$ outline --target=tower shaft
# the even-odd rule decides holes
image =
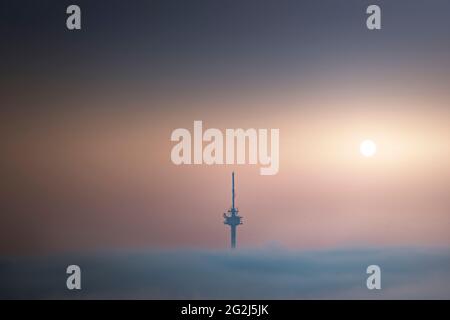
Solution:
[[[231,247],[233,250],[236,246],[236,225],[232,225],[230,226],[231,228]]]

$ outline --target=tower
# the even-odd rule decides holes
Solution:
[[[239,211],[235,207],[235,198],[234,177],[234,172],[232,172],[232,207],[227,211],[228,212],[223,214],[224,220],[225,218],[224,224],[231,226],[230,227],[231,235],[231,247],[233,250],[236,246],[236,229],[238,225],[242,224],[242,220],[241,222],[242,217],[238,215]]]

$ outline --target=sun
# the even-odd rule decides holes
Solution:
[[[360,152],[363,156],[367,157],[371,157],[374,156],[377,151],[377,147],[375,143],[371,140],[365,140],[361,142],[360,147]]]

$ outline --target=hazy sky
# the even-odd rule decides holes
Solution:
[[[449,1],[374,1],[382,7],[382,31],[367,31],[365,24],[367,1],[76,1],[82,9],[82,31],[70,33],[65,27],[65,9],[72,1],[4,1],[0,4],[1,68],[0,72],[2,156],[0,254],[10,255],[49,252],[88,251],[93,249],[187,247],[226,248],[230,231],[222,222],[222,213],[230,207],[231,170],[236,170],[237,203],[245,222],[238,230],[238,246],[251,247],[275,243],[294,248],[324,248],[348,246],[450,246],[450,92]],[[280,172],[274,176],[260,176],[259,166],[174,166],[170,160],[170,133],[178,127],[192,130],[193,120],[203,120],[205,128],[280,128]],[[368,137],[377,143],[378,153],[372,158],[361,157],[358,144]]]

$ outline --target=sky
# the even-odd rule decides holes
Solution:
[[[236,202],[245,223],[238,227],[238,247],[247,250],[275,246],[297,251],[336,250],[343,248],[432,248],[443,253],[447,266],[450,241],[450,92],[449,1],[298,1],[290,0],[198,1],[76,1],[82,11],[82,30],[69,32],[65,27],[65,8],[74,1],[4,1],[0,3],[0,90],[1,156],[0,258],[27,259],[50,256],[57,260],[68,254],[101,256],[111,251],[186,250],[223,253],[229,247],[229,231],[221,216],[231,205],[231,172],[236,171]],[[280,129],[280,170],[275,176],[260,176],[259,165],[175,166],[170,160],[172,130],[179,128],[193,130],[194,120],[202,120],[205,128]],[[367,31],[365,9],[374,2],[382,8],[382,30]],[[368,159],[360,155],[359,143],[370,138],[377,144],[377,154]],[[426,296],[448,297],[447,289]],[[412,254],[411,259],[421,259],[421,254]],[[155,252],[148,258],[159,261]]]

